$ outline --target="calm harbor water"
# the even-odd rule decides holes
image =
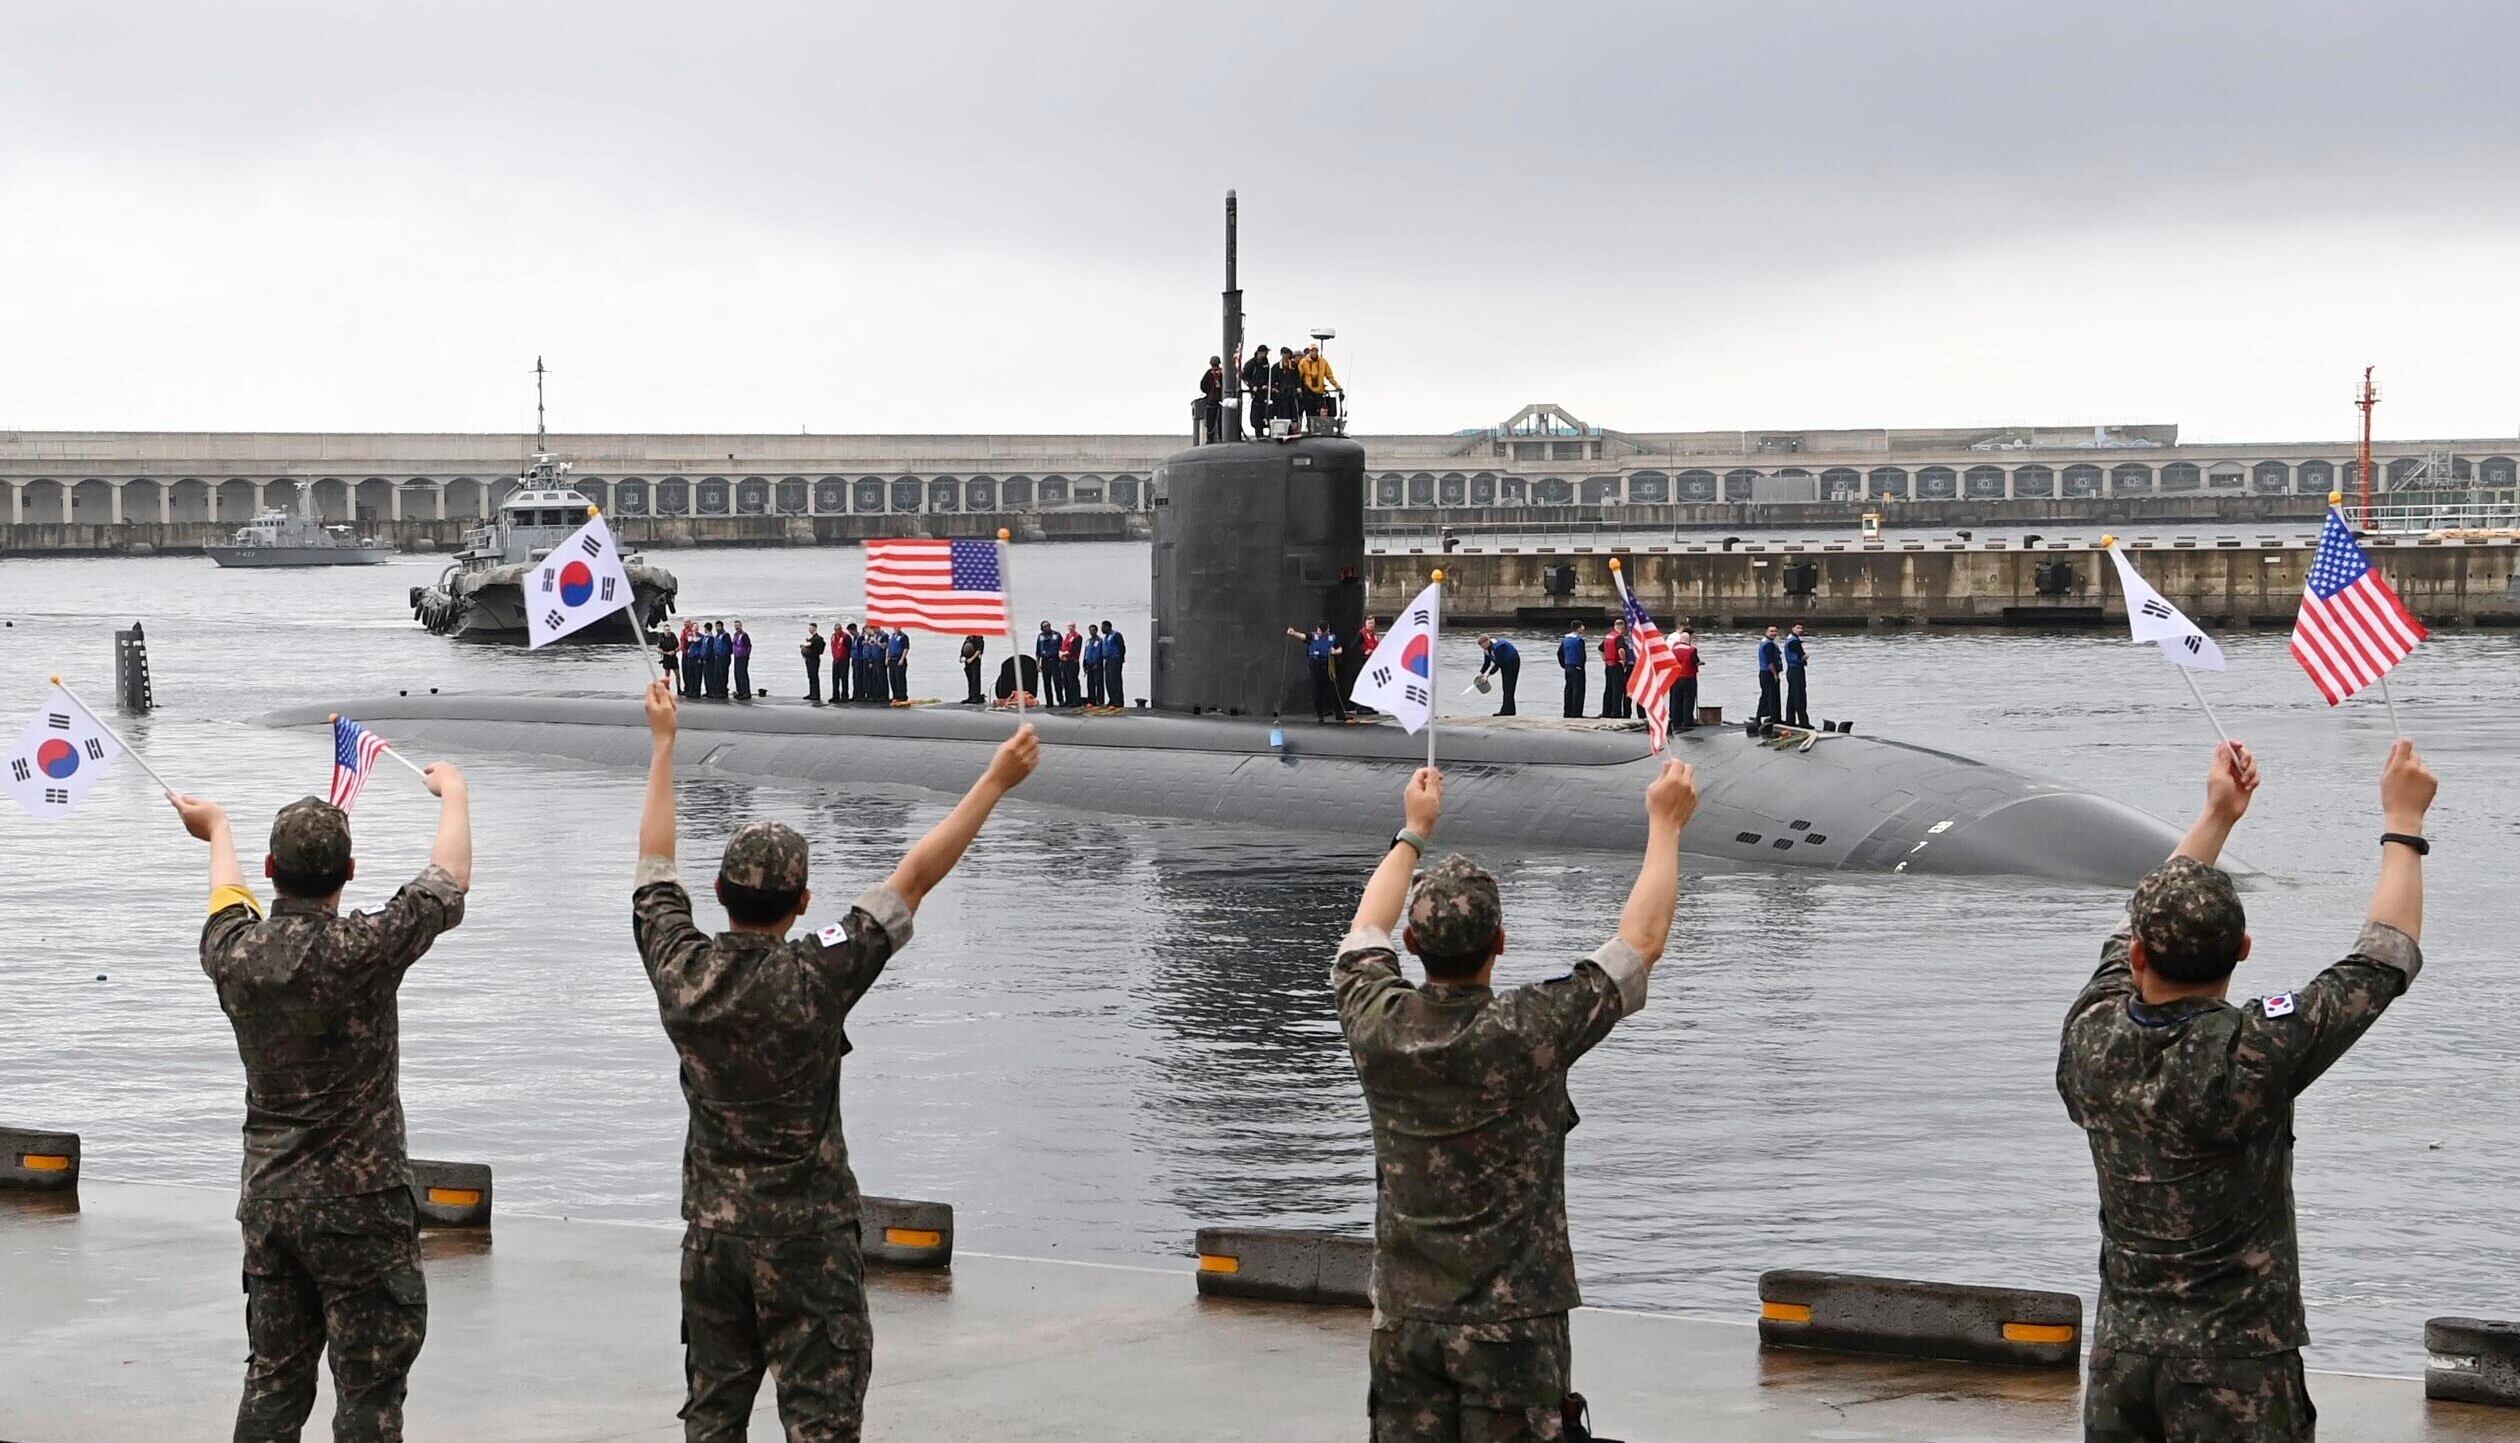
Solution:
[[[1578,1069],[1569,1184],[1582,1278],[1593,1303],[1746,1318],[1758,1271],[1789,1264],[2091,1290],[2097,1237],[2089,1161],[2052,1088],[2056,1029],[2122,899],[2066,885],[1692,868],[1651,1004]],[[917,939],[853,1017],[845,1100],[852,1154],[869,1191],[953,1200],[966,1247],[1031,1255],[1176,1263],[1202,1221],[1362,1226],[1371,1214],[1370,1141],[1323,977],[1373,853],[1356,841],[1069,814],[1013,802],[920,916]],[[2520,637],[2447,635],[2400,672],[2401,710],[2441,775],[2423,980],[2303,1104],[2297,1183],[2318,1366],[2416,1372],[2424,1316],[2520,1311],[2509,868],[2520,773]],[[416,1153],[492,1162],[509,1210],[660,1221],[674,1216],[683,1106],[627,924],[639,776],[492,754],[456,757],[473,777],[479,860],[471,911],[403,987],[404,1090]],[[146,620],[161,709],[125,733],[176,784],[226,800],[252,850],[275,807],[326,782],[328,739],[254,723],[270,707],[397,689],[635,688],[645,672],[623,648],[529,653],[426,636],[403,605],[437,560],[312,572],[219,572],[202,559],[0,561],[0,716],[19,727],[56,668],[105,706],[113,627]],[[79,1129],[98,1178],[232,1183],[242,1080],[226,1024],[195,962],[203,857],[136,769],[113,774],[66,824],[0,816],[8,947],[0,955],[0,1120]],[[2087,785],[2183,821],[2212,738],[2169,668],[2110,634],[1823,635],[1812,648],[1815,714]],[[2377,700],[2329,711],[2268,634],[2225,637],[2233,671],[2206,682],[2226,725],[2260,751],[2269,780],[2234,850],[2266,873],[2250,894],[2258,947],[2238,986],[2267,993],[2303,982],[2351,940],[2373,868],[2376,770],[2390,730]],[[943,812],[933,796],[699,780],[683,787],[684,866],[702,875],[737,818],[785,817],[813,838],[819,924]],[[756,681],[793,700],[802,627],[856,612],[860,553],[831,550],[665,552],[691,616],[742,618],[758,639]],[[1512,982],[1559,970],[1608,932],[1633,870],[1625,857],[1490,854],[1506,888]],[[1136,644],[1131,689],[1145,690],[1145,547],[1023,548],[1014,570],[1023,620],[1113,620]],[[359,904],[373,905],[423,861],[434,802],[388,765],[359,805]],[[1748,638],[1709,637],[1706,700],[1744,711],[1753,692]],[[913,694],[960,696],[950,638],[918,640]],[[1548,636],[1526,639],[1525,711],[1554,709]],[[1446,645],[1447,674],[1466,680],[1476,651],[1466,636]]]

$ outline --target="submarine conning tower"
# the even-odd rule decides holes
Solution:
[[[1222,378],[1218,393],[1201,405],[1197,444],[1160,462],[1154,474],[1152,579],[1153,705],[1172,712],[1274,717],[1297,711],[1309,698],[1310,678],[1302,643],[1285,633],[1325,625],[1351,645],[1364,618],[1364,449],[1345,435],[1344,405],[1289,420],[1254,415],[1246,442],[1242,412],[1242,304],[1238,276],[1238,208],[1232,191],[1225,196],[1225,284],[1222,296]]]
[[[1168,458],[1155,470],[1152,576],[1153,704],[1168,711],[1268,717],[1307,711],[1311,686],[1302,644],[1284,633],[1326,624],[1349,646],[1364,618],[1364,447],[1344,437],[1308,437],[1286,441],[1227,442],[1193,447]]]

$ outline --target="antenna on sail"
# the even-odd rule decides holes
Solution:
[[[1243,315],[1238,276],[1238,204],[1235,192],[1229,189],[1225,199],[1225,290],[1223,296],[1223,374],[1219,410],[1218,440],[1240,439],[1242,433],[1240,377]]]

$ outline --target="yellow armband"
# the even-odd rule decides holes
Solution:
[[[213,915],[233,905],[244,905],[258,917],[264,915],[264,908],[250,888],[234,884],[226,884],[212,889],[208,910]]]

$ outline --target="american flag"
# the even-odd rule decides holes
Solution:
[[[2337,508],[2331,507],[2310,572],[2291,641],[2291,653],[2332,706],[2377,681],[2429,634],[2369,562]]]
[[[330,804],[346,813],[359,795],[373,767],[388,745],[384,738],[368,731],[358,723],[345,717],[335,717],[334,722],[335,758],[329,797]]]
[[[1681,670],[1672,646],[1627,587],[1623,572],[1613,573],[1620,593],[1633,658],[1627,683],[1627,694],[1635,701],[1648,726],[1651,752],[1664,751],[1670,723],[1668,698]]]
[[[922,629],[955,634],[1010,635],[1002,544],[994,540],[891,539],[866,541],[866,618],[872,625]]]

